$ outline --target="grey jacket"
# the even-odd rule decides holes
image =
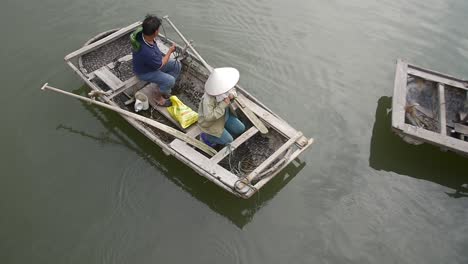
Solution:
[[[215,97],[210,95],[204,94],[200,103],[198,111],[199,116],[198,121],[198,125],[202,131],[208,134],[218,137],[222,135],[224,129],[225,121],[225,117],[226,111],[229,111],[229,106],[226,102],[222,101],[218,103]]]

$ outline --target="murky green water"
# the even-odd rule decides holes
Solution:
[[[87,1],[16,1],[6,0],[0,9],[1,33],[0,65],[3,95],[1,104],[0,263],[349,263],[468,263],[468,193],[461,185],[468,183],[468,159],[425,145],[415,147],[404,143],[390,132],[390,109],[396,58],[401,57],[415,64],[461,77],[468,78],[468,2],[460,0],[326,1],[253,1],[144,1]],[[235,66],[241,71],[241,84],[292,124],[317,141],[303,157],[303,166],[297,169],[289,168],[251,200],[246,201],[233,198],[173,158],[168,157],[117,115],[56,94],[40,92],[39,88],[45,81],[69,91],[84,93],[83,84],[63,62],[64,55],[78,48],[93,35],[111,28],[124,26],[140,19],[147,12],[171,15],[173,20],[190,39],[194,39],[199,51],[212,66]]]

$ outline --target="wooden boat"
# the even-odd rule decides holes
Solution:
[[[429,143],[438,146],[444,150],[450,150],[466,156],[468,155],[468,94],[467,81],[409,64],[402,60],[398,60],[397,64],[392,105],[392,129],[407,142],[413,144]]]
[[[123,118],[161,148],[164,153],[173,156],[223,189],[239,197],[249,198],[289,164],[313,143],[313,138],[307,138],[241,87],[236,85],[239,103],[236,113],[246,126],[246,131],[232,142],[229,146],[219,149],[210,155],[189,144],[180,137],[163,131],[125,114],[121,114]],[[87,41],[83,47],[67,55],[64,60],[92,90],[91,94],[97,95],[99,100],[109,105],[135,114],[133,101],[135,92],[140,91],[148,96],[151,106],[149,110],[138,112],[139,116],[145,117],[180,131],[184,136],[199,140],[200,130],[196,124],[184,129],[168,114],[166,109],[156,105],[152,95],[153,85],[139,80],[132,71],[132,50],[129,38],[130,34],[141,25],[140,21],[123,28],[110,30],[102,33]],[[210,66],[206,63],[173,25],[167,17],[165,17],[185,42],[185,47],[176,44],[180,57],[176,57],[182,64],[182,71],[173,91],[184,103],[196,111],[204,90],[204,84],[210,74]],[[157,38],[157,44],[163,53],[175,42],[164,35]],[[250,120],[259,117],[261,123],[267,127],[261,132]]]

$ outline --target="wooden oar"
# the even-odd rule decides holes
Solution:
[[[239,108],[259,131],[263,134],[269,133],[267,128],[263,123],[245,104],[240,98],[235,98],[235,102]],[[179,35],[186,45],[186,47],[190,48],[195,55],[210,72],[210,74],[213,70],[213,69],[201,56],[195,49],[191,44],[183,35],[172,22],[169,18],[168,16],[164,16],[163,18],[167,20],[167,21],[170,25],[176,32]]]
[[[203,151],[209,155],[213,156],[218,152],[202,142],[190,137],[183,133],[173,128],[149,118],[144,117],[140,115],[124,110],[118,107],[94,100],[78,95],[68,92],[64,91],[60,89],[49,86],[46,82],[41,88],[41,90],[48,90],[67,95],[89,103],[91,103],[113,111],[126,116],[145,123],[152,126],[181,140]]]

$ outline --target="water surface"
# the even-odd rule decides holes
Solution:
[[[396,58],[403,58],[415,64],[467,79],[468,67],[468,2],[459,0],[309,1],[302,0],[178,1],[95,1],[47,0],[41,1],[7,0],[0,11],[1,33],[0,65],[3,88],[1,114],[0,256],[2,263],[468,263],[468,190],[462,186],[468,183],[468,160],[427,145],[409,146],[390,132],[390,109]],[[174,158],[168,157],[116,114],[56,94],[41,92],[38,88],[45,82],[81,94],[87,92],[82,83],[63,62],[63,57],[99,32],[127,25],[142,18],[148,12],[169,15],[212,66],[233,66],[241,71],[241,84],[306,135],[317,139],[312,148],[303,155],[298,168],[289,167],[248,202],[234,198],[195,173]],[[168,36],[176,38],[175,33],[166,28]]]

